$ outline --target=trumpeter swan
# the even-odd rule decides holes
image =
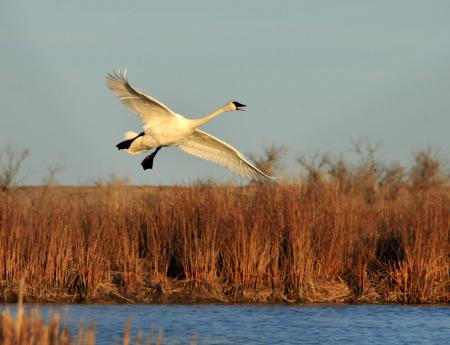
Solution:
[[[146,157],[141,164],[144,169],[152,169],[154,157],[162,147],[175,146],[190,154],[224,166],[237,175],[268,184],[277,184],[274,180],[256,167],[242,154],[228,144],[197,128],[223,113],[229,111],[244,110],[245,105],[232,100],[222,107],[199,119],[189,119],[174,112],[162,103],[132,87],[128,82],[126,70],[119,70],[107,75],[107,84],[115,96],[119,98],[125,106],[142,120],[144,131],[139,134],[131,131],[125,133],[124,140],[115,146],[119,149],[126,149],[129,154],[137,154],[152,149],[156,150]]]

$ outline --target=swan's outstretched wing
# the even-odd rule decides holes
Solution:
[[[107,86],[110,88],[114,95],[118,97],[128,109],[137,115],[143,122],[145,126],[152,126],[152,124],[156,124],[165,121],[169,117],[173,117],[174,113],[166,106],[150,96],[146,95],[138,90],[134,89],[129,83],[127,79],[127,70],[122,70],[124,71],[119,70],[107,75]]]
[[[267,184],[276,185],[276,182],[269,176],[265,174],[248,161],[248,159],[230,145],[200,130],[196,129],[193,134],[177,144],[180,149],[188,153],[198,157],[224,166],[236,174],[241,176]]]

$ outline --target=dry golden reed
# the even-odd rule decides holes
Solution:
[[[24,281],[23,278],[20,282],[17,310],[15,315],[10,312],[8,308],[4,309],[0,315],[0,345],[95,345],[96,341],[96,337],[95,324],[92,322],[87,329],[81,319],[78,329],[77,334],[74,336],[68,327],[61,323],[61,318],[59,313],[52,313],[47,321],[42,317],[38,308],[26,311],[23,304]],[[129,318],[124,330],[123,337],[121,343],[125,345],[141,345],[145,343],[147,345],[160,345],[165,343],[164,335],[162,330],[157,333],[151,330],[151,334],[145,337],[139,330],[134,338],[131,333],[131,318]],[[197,343],[197,337],[194,333],[190,343],[193,345]],[[119,344],[116,340],[112,340],[110,344]]]
[[[331,178],[314,177],[303,183],[285,184],[275,188],[253,185],[243,187],[200,184],[192,186],[146,187],[115,185],[91,187],[58,187],[12,188],[2,193],[0,199],[0,300],[12,301],[16,300],[20,279],[25,279],[25,297],[26,301],[91,302],[111,301],[128,303],[137,302],[215,301],[230,302],[353,302],[448,303],[450,298],[450,187],[446,184],[389,183],[374,185],[368,177],[353,176],[351,182],[337,169]]]
[[[3,311],[0,315],[0,345],[96,345],[96,332],[93,323],[86,329],[81,322],[76,334],[74,334],[60,322],[61,318],[58,313],[53,313],[48,321],[43,318],[37,308],[26,313],[23,306],[20,302],[17,307],[17,313],[14,315],[8,310]],[[156,334],[144,337],[143,333],[139,331],[136,336],[131,336],[131,319],[125,327],[123,338],[120,343],[126,345],[140,345],[144,344],[149,345],[160,345],[166,343],[162,330]],[[196,337],[194,334],[190,344],[196,344]],[[119,342],[112,340],[110,344],[119,344]]]

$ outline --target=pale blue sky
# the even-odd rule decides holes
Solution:
[[[38,1],[0,0],[0,62],[2,67],[0,89],[0,145],[11,144],[31,150],[25,167],[28,176],[24,183],[39,184],[47,168],[62,160],[65,166],[57,178],[63,184],[84,183],[113,174],[132,177],[132,183],[183,183],[206,177],[228,180],[233,176],[223,168],[187,155],[174,148],[161,150],[151,171],[142,171],[140,164],[145,155],[130,156],[114,148],[126,130],[140,131],[141,123],[105,87],[105,74],[119,67],[127,67],[131,84],[159,99],[175,111],[193,117],[204,115],[232,99],[248,105],[247,112],[226,113],[202,128],[231,144],[244,153],[261,152],[264,145],[281,144],[289,148],[289,175],[297,173],[296,156],[318,150],[338,153],[347,152],[351,138],[367,138],[374,142],[381,142],[380,157],[387,161],[411,162],[411,153],[429,145],[439,146],[444,157],[450,157],[450,1],[209,1]]]

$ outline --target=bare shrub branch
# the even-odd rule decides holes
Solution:
[[[3,155],[0,154],[0,189],[6,190],[17,183],[17,179],[24,161],[29,155],[29,149],[15,149],[9,144],[7,144],[4,151]]]
[[[287,153],[287,148],[281,145],[272,144],[271,146],[265,147],[262,155],[258,156],[254,154],[250,154],[250,158],[254,161],[256,167],[262,171],[270,176],[273,176],[282,171],[285,167],[283,161]]]
[[[56,177],[57,174],[64,170],[65,166],[64,162],[62,160],[58,160],[55,164],[47,168],[47,174],[43,177],[42,181],[44,185],[48,186],[48,187],[57,185],[58,183]]]
[[[303,155],[297,158],[297,162],[302,168],[306,173],[306,177],[307,181],[312,182],[323,182],[327,173],[324,169],[325,166],[330,164],[331,160],[328,153],[321,154],[318,152],[316,152],[311,155],[307,156]]]

